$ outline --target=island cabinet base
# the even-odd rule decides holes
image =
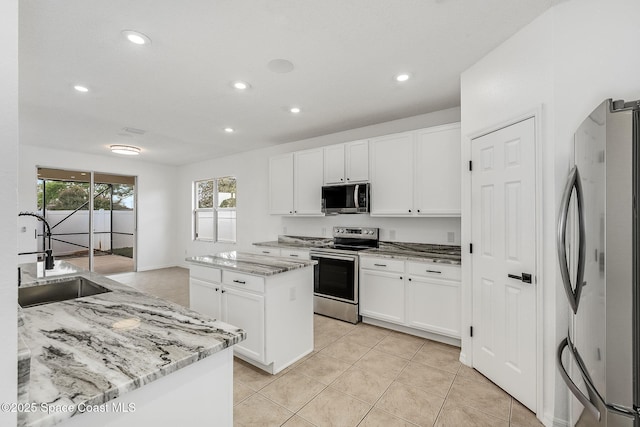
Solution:
[[[236,356],[249,363],[272,374],[276,374],[312,352],[314,344],[313,331],[313,265],[269,275],[251,274],[217,265],[207,266],[202,263],[190,265],[190,299],[191,309],[202,312],[243,329],[246,333],[246,340],[233,347]],[[262,257],[264,263],[285,261],[275,257]]]
[[[109,412],[86,412],[75,416],[57,425],[61,427],[119,427],[142,426],[165,427],[209,425],[228,427],[233,426],[233,347],[221,351],[119,397],[104,404]]]

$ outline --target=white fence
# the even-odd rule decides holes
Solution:
[[[52,227],[52,248],[55,256],[70,255],[77,252],[86,251],[89,244],[89,210],[82,210],[76,212],[58,225],[58,223],[73,212],[72,210],[52,210],[46,212],[46,219]],[[113,248],[134,247],[134,229],[135,219],[133,210],[122,210],[110,211],[101,209],[94,211],[93,221],[94,239],[94,249],[104,251],[111,251],[111,240],[113,235]],[[38,249],[42,250],[42,239],[41,236],[38,240]],[[38,235],[42,229],[38,227]],[[53,239],[59,239],[66,242],[57,241]],[[127,233],[132,234],[116,234],[115,233]],[[113,231],[111,229],[113,218]],[[110,231],[114,232],[112,236]]]

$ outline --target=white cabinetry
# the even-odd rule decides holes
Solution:
[[[321,206],[321,189],[323,182],[323,149],[314,149],[270,157],[269,162],[269,214],[290,215],[322,215]]]
[[[293,214],[294,174],[293,152],[269,158],[269,212],[272,214]]]
[[[259,254],[280,257],[288,258],[310,260],[309,250],[305,249],[298,249],[280,248],[260,246],[254,246],[254,252]]]
[[[371,216],[460,216],[461,180],[461,160],[460,123],[451,124],[375,138],[370,141],[371,171],[371,189],[372,195]]]
[[[386,216],[410,216],[413,212],[413,193],[414,177],[413,166],[414,140],[412,131],[372,139],[370,143],[371,167],[371,215]]]
[[[324,147],[324,183],[329,185],[332,184],[366,182],[369,178],[369,144],[368,140],[362,140],[341,144]]]
[[[259,276],[236,271],[193,264],[190,267],[190,303],[192,309],[243,329],[246,333],[246,339],[234,346],[234,351],[237,356],[273,374],[280,371],[311,352],[313,348],[313,267],[308,267],[270,276]]]
[[[322,215],[322,196],[323,174],[323,149],[300,151],[294,153],[294,214],[299,215]]]
[[[405,261],[395,259],[361,256],[360,269],[360,314],[364,317],[379,320],[404,327],[403,331],[410,333],[417,330],[459,340],[460,336],[461,309],[460,304],[460,266],[442,265],[436,263]]]

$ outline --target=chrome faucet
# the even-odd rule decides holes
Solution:
[[[18,253],[18,255],[43,254],[45,255],[45,269],[50,270],[54,269],[54,258],[52,254],[51,243],[51,229],[49,224],[44,217],[38,214],[31,212],[20,212],[17,216],[31,216],[36,218],[44,223],[46,227],[46,235],[48,239],[48,248],[43,251],[39,251],[27,252]]]

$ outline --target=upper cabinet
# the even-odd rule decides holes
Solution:
[[[323,161],[323,148],[296,152],[294,154],[294,215],[323,215],[322,210]]]
[[[370,141],[371,161],[371,216],[459,216],[461,209],[461,154],[460,123],[451,124],[375,138]]]
[[[333,184],[350,183],[365,182],[369,180],[369,140],[361,140],[342,144],[332,145],[324,148],[324,184],[330,185]]]
[[[414,139],[412,131],[372,139],[370,142],[371,160],[371,215],[385,216],[389,215],[398,216],[411,216],[413,212],[413,198],[414,176],[413,167]]]
[[[293,214],[294,178],[294,158],[293,153],[287,153],[282,155],[271,157],[269,160],[269,210],[270,214],[281,214],[286,215]]]

